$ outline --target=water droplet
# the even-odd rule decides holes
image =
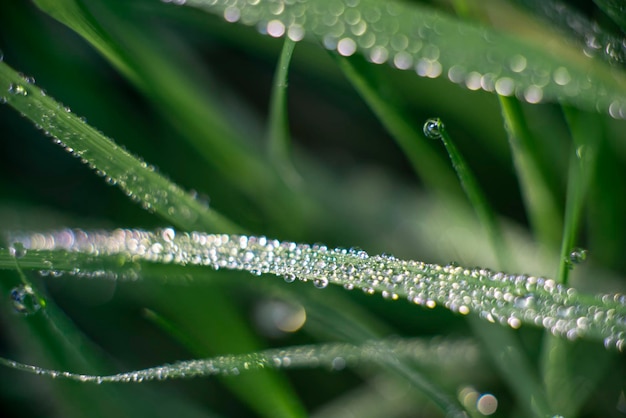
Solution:
[[[588,253],[587,249],[577,248],[573,248],[566,260],[566,262],[571,270],[574,266],[582,263],[586,260]]]
[[[13,305],[13,309],[18,313],[22,315],[27,316],[34,314],[41,309],[42,305],[30,286],[26,285],[22,285],[15,287],[11,290],[10,295]]]
[[[288,283],[292,283],[296,280],[296,276],[294,274],[288,273],[283,276],[285,282]]]
[[[439,118],[431,118],[426,121],[423,127],[423,131],[426,137],[430,139],[440,139],[445,128],[444,124],[442,122]]]
[[[26,248],[24,246],[21,242],[16,242],[10,247],[9,251],[12,256],[16,258],[21,258],[25,256],[27,252]]]
[[[328,279],[324,277],[320,277],[322,278],[317,278],[313,280],[313,283],[316,288],[322,289],[327,287],[329,283]]]
[[[8,91],[10,94],[22,96],[27,96],[28,93],[25,87],[19,84],[14,83],[10,83],[9,86]]]

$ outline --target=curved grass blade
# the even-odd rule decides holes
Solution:
[[[620,350],[626,349],[626,296],[618,294],[593,295],[581,293],[546,278],[497,272],[479,268],[470,269],[452,265],[444,266],[415,261],[403,261],[391,256],[371,256],[360,250],[330,249],[322,245],[307,245],[256,237],[233,235],[215,235],[198,232],[178,234],[170,228],[159,231],[119,230],[108,232],[90,232],[66,230],[44,234],[13,236],[11,241],[20,242],[30,251],[20,260],[22,268],[45,268],[44,260],[53,261],[58,253],[59,266],[54,262],[54,266],[80,267],[89,259],[97,261],[102,257],[117,260],[118,265],[136,264],[140,261],[170,264],[208,266],[219,269],[245,270],[257,275],[268,273],[281,276],[288,282],[298,280],[312,283],[320,289],[331,283],[343,286],[348,289],[360,289],[368,294],[381,293],[383,297],[391,299],[405,298],[413,303],[431,308],[439,304],[459,314],[475,313],[483,319],[516,328],[524,324],[542,327],[555,335],[570,339],[587,338],[603,340],[605,347]],[[11,268],[14,261],[4,262],[9,257],[7,249],[0,252],[0,268]]]
[[[204,206],[189,194],[157,172],[153,167],[128,152],[71,112],[69,108],[57,102],[35,85],[32,79],[23,77],[4,62],[0,62],[0,101],[6,103],[29,119],[58,145],[93,170],[108,183],[117,186],[132,200],[140,204],[145,209],[158,214],[172,224],[186,230],[193,230],[197,229],[230,232],[241,231],[241,229],[221,215]]]
[[[273,81],[273,87],[271,96],[268,135],[268,150],[270,158],[281,173],[284,180],[287,184],[294,187],[302,180],[296,171],[290,157],[290,139],[287,111],[287,92],[289,67],[291,59],[296,43],[288,37],[285,37],[283,47]]]
[[[453,370],[457,367],[480,367],[483,360],[479,347],[470,339],[408,339],[392,338],[367,342],[360,345],[344,343],[331,343],[274,349],[270,349],[255,353],[221,356],[206,359],[182,361],[146,369],[103,376],[89,375],[45,369],[1,358],[0,363],[5,366],[40,375],[89,383],[139,383],[157,380],[180,379],[214,376],[236,376],[245,372],[268,368],[281,369],[315,368],[322,367],[336,371],[366,363],[378,363],[390,357],[401,358],[414,362],[425,368]]]
[[[222,356],[207,359],[183,361],[146,369],[109,375],[91,375],[46,369],[0,358],[0,364],[15,369],[52,378],[72,380],[85,383],[139,383],[158,380],[183,379],[212,376],[237,376],[249,371],[268,369],[329,368],[336,371],[369,363],[377,363],[388,366],[390,358],[414,362],[422,368],[444,369],[452,370],[456,367],[475,367],[482,363],[480,349],[470,340],[458,340],[389,339],[367,342],[358,346],[345,343],[332,343],[267,350],[250,354]],[[450,418],[466,416],[458,406],[446,399],[440,405]]]
[[[398,69],[413,70],[420,76],[434,78],[445,74],[452,81],[472,89],[481,89],[507,96],[513,95],[530,103],[548,100],[557,100],[587,109],[608,112],[614,117],[626,117],[626,76],[614,71],[603,62],[589,58],[565,40],[552,33],[542,34],[550,38],[550,42],[528,40],[518,36],[499,32],[448,16],[418,4],[393,1],[362,0],[356,5],[349,1],[320,0],[307,2],[268,2],[189,0],[184,5],[201,8],[224,17],[228,21],[258,26],[261,32],[276,36],[286,35],[295,40],[307,37],[321,41],[325,47],[347,57],[359,52],[374,63],[389,62]]]

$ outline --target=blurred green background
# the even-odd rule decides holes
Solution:
[[[494,268],[495,262],[458,185],[434,190],[416,177],[405,155],[340,71],[328,52],[315,43],[301,42],[296,48],[289,76],[289,119],[293,140],[294,164],[305,180],[298,204],[316,201],[313,215],[304,218],[288,207],[268,217],[262,204],[276,199],[272,193],[252,199],[200,154],[173,119],[164,116],[155,97],[141,92],[79,36],[26,1],[12,0],[0,2],[0,48],[8,64],[36,80],[37,84],[120,145],[157,167],[159,171],[252,233],[286,239],[391,253],[401,257],[441,263],[454,262]],[[277,278],[250,279],[247,274],[194,271],[192,280],[182,286],[178,280],[148,280],[137,283],[100,282],[63,277],[41,281],[47,293],[96,346],[94,356],[121,372],[204,355],[227,354],[211,341],[235,339],[221,322],[229,314],[216,298],[216,285],[266,348],[346,339],[339,326],[327,325],[337,311],[315,316],[332,300],[356,329],[375,317],[379,334],[409,336],[470,335],[464,319],[443,309],[430,310],[339,289],[326,289],[323,296],[301,283],[283,290]],[[242,145],[256,155],[263,155],[272,78],[283,41],[259,35],[254,28],[228,24],[220,18],[200,11],[147,0],[82,3],[104,26],[124,22],[153,43],[154,48],[185,71],[176,75],[193,82],[201,96],[215,105],[224,121],[245,141]],[[73,227],[94,228],[153,228],[166,225],[68,155],[8,106],[0,106],[0,225],[3,230]],[[533,244],[496,96],[483,92],[471,92],[443,79],[421,79],[410,71],[397,71],[385,65],[370,69],[392,91],[404,112],[418,129],[428,117],[440,117],[476,175],[489,200],[508,225],[523,272],[555,275],[554,247],[548,251]],[[240,377],[146,384],[139,387],[122,386],[111,389],[53,381],[3,369],[0,373],[0,403],[4,416],[212,416],[210,410],[223,416],[254,416],[261,413],[229,391],[229,385],[245,385]],[[624,289],[626,235],[625,122],[599,116],[604,137],[579,245],[590,250],[590,264],[575,272],[575,285],[595,291]],[[565,194],[570,135],[558,104],[522,105],[539,148],[541,167],[562,211]],[[82,370],[67,347],[53,342],[55,333],[33,333],[22,322],[39,320],[13,314],[7,295],[1,305],[1,355],[44,366]],[[312,412],[364,385],[379,373],[374,367],[355,371],[304,370],[284,373],[305,409]],[[273,335],[258,325],[260,308],[269,301],[290,299],[314,307],[302,332]],[[580,416],[624,416],[616,402],[624,397],[625,362],[622,355],[603,376]],[[519,414],[509,390],[491,367],[466,379],[499,396],[501,408],[496,416]],[[531,360],[538,363],[542,331],[525,327],[517,333]],[[184,344],[146,318],[147,308],[167,319],[193,343]],[[608,20],[588,1],[576,6],[605,24]],[[453,394],[460,385],[453,374],[436,378]],[[428,140],[427,144],[452,172],[441,143]],[[613,356],[584,341],[582,350],[600,357]],[[17,272],[1,271],[0,277],[7,285],[18,282]],[[410,408],[393,416],[419,416]]]

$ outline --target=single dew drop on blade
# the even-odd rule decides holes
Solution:
[[[313,283],[316,288],[322,289],[327,287],[329,283],[328,279],[324,277],[320,277],[322,278],[317,278],[313,280]]]
[[[27,251],[23,244],[19,242],[15,242],[10,248],[9,251],[12,256],[16,258],[21,258],[25,256]]]
[[[423,131],[425,136],[430,139],[440,139],[445,128],[443,122],[438,118],[429,118],[425,123],[423,127]]]
[[[42,306],[40,302],[30,286],[26,285],[20,285],[12,289],[10,293],[10,297],[12,301],[14,311],[24,316],[29,316],[34,314],[41,309]]]
[[[571,270],[574,266],[583,263],[587,258],[588,252],[586,249],[578,248],[574,248],[570,253],[567,259],[565,260]]]

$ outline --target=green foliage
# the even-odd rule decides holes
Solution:
[[[429,416],[484,416],[495,394],[499,403],[495,416],[619,416],[624,413],[623,372],[626,316],[623,249],[626,245],[624,162],[623,132],[626,102],[621,2],[596,1],[606,15],[578,11],[554,1],[443,1],[436,8],[422,3],[366,0],[262,1],[187,0],[184,7],[157,1],[37,0],[0,5],[0,86],[2,145],[0,277],[3,365],[0,396],[9,416],[338,416],[338,411],[359,416],[414,416],[416,409]],[[88,385],[94,383],[190,378],[202,379],[137,385]],[[394,382],[393,397],[378,388],[381,382]],[[422,124],[435,115],[447,125],[428,124],[422,136]]]

